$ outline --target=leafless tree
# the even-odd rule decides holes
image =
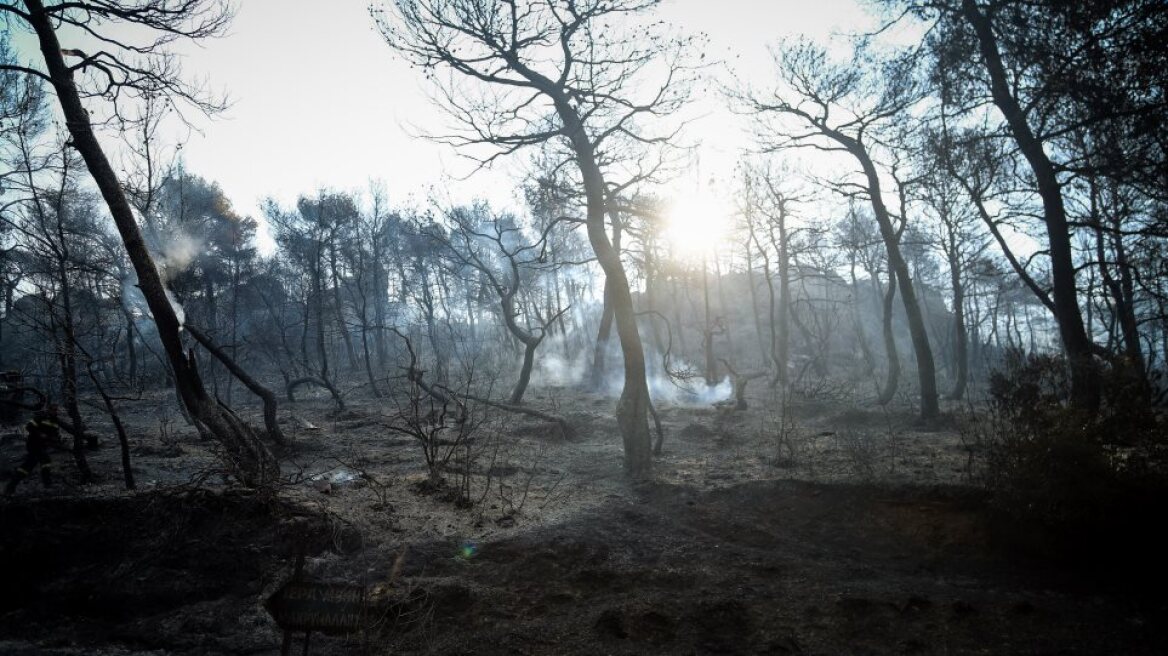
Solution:
[[[111,212],[137,276],[138,284],[151,311],[171,367],[180,398],[200,429],[223,445],[234,471],[248,484],[264,483],[277,473],[273,457],[248,425],[207,393],[194,358],[182,343],[182,322],[170,300],[119,179],[96,136],[88,104],[100,102],[105,114],[117,123],[131,120],[127,108],[147,97],[164,97],[207,112],[222,107],[200,91],[184,82],[176,60],[166,47],[177,39],[201,39],[221,33],[231,17],[230,6],[216,0],[139,0],[130,2],[80,1],[47,4],[41,0],[25,0],[22,6],[7,2],[0,4],[0,11],[9,23],[35,32],[44,67],[39,68],[7,63],[0,65],[4,70],[17,70],[47,81],[55,91],[73,146],[80,154]],[[97,41],[101,49],[88,53],[61,45],[57,30],[67,26]],[[118,26],[131,26],[139,41],[120,36]]]
[[[624,443],[626,471],[635,478],[647,476],[651,468],[650,436],[647,418],[649,403],[644,356],[626,270],[604,227],[610,197],[601,155],[610,142],[625,140],[648,144],[673,141],[675,129],[651,134],[643,126],[673,113],[685,102],[690,70],[681,57],[689,42],[664,35],[659,24],[638,21],[659,2],[655,0],[615,3],[598,0],[397,0],[389,10],[374,9],[374,18],[390,46],[432,78],[447,81],[438,85],[438,101],[458,123],[461,131],[437,138],[468,150],[481,148],[483,165],[527,147],[558,140],[571,152],[585,193],[587,232],[608,286],[625,364],[625,384],[616,412]]]
[[[881,173],[874,153],[881,149],[876,133],[892,119],[905,117],[921,97],[912,68],[903,60],[875,63],[859,48],[851,62],[833,62],[824,49],[808,42],[798,42],[781,48],[775,52],[776,66],[783,83],[767,95],[748,92],[739,96],[747,110],[757,116],[768,150],[811,148],[829,152],[842,152],[851,156],[860,167],[862,182],[841,181],[835,184],[846,193],[861,193],[870,201],[887,253],[891,276],[895,277],[905,310],[917,362],[922,418],[933,418],[939,413],[934,360],[923,316],[907,263],[901,252],[897,218],[889,208],[883,190],[887,177]]]
[[[547,260],[546,238],[530,241],[524,237],[513,216],[493,214],[487,206],[455,207],[444,214],[453,225],[451,232],[441,240],[447,255],[457,263],[468,267],[482,276],[499,300],[502,320],[507,329],[523,346],[523,359],[517,381],[510,394],[508,404],[520,405],[532,373],[536,352],[553,326],[569,308],[556,308],[548,317],[541,317],[537,311],[524,312],[520,291]],[[537,323],[533,328],[530,321],[534,318]]]

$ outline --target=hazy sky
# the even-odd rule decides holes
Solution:
[[[224,116],[200,123],[202,134],[193,134],[182,150],[189,170],[219,183],[241,213],[259,215],[258,202],[269,195],[287,203],[322,186],[343,189],[363,189],[371,178],[384,180],[393,203],[424,199],[432,185],[456,201],[481,196],[506,205],[513,197],[515,186],[506,169],[479,172],[467,181],[456,180],[471,171],[471,165],[450,149],[410,135],[442,126],[440,114],[427,98],[423,78],[396,58],[374,27],[366,0],[242,0],[227,36],[182,48],[187,74],[204,77],[212,89],[228,93],[234,104]],[[802,34],[823,39],[834,31],[852,31],[868,23],[854,0],[666,0],[662,16],[684,31],[703,31],[709,35],[708,56],[725,60],[744,78],[765,81],[772,73],[766,45],[786,36]],[[746,145],[735,117],[717,109],[721,102],[712,86],[708,92],[711,111],[691,127],[690,139],[701,143],[702,176],[729,174],[738,151]]]

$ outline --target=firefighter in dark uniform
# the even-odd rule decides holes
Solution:
[[[5,491],[5,495],[11,495],[22,480],[31,474],[34,468],[39,465],[43,485],[47,488],[51,486],[51,460],[49,454],[50,446],[60,443],[59,427],[57,421],[58,410],[56,404],[48,404],[44,410],[37,412],[25,426],[27,433],[26,445],[27,455],[13,477],[9,481]]]

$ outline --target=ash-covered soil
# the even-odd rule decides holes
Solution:
[[[305,572],[314,579],[364,585],[372,594],[369,630],[346,637],[312,635],[310,653],[611,654],[1107,654],[1168,653],[1168,605],[1155,591],[1162,571],[1133,572],[1075,550],[1051,549],[1051,540],[996,521],[977,485],[978,447],[960,432],[961,418],[920,427],[910,411],[886,412],[836,400],[797,399],[784,414],[760,395],[744,413],[678,405],[660,408],[667,436],[652,482],[631,485],[621,474],[621,447],[609,399],[562,388],[531,395],[530,405],[565,416],[579,433],[567,441],[550,425],[496,411],[471,446],[450,456],[442,488],[428,484],[419,444],[385,429],[391,406],[370,399],[338,414],[320,397],[281,408],[296,448],[285,455],[289,484],[263,495],[224,488],[211,449],[177,418],[157,414],[158,400],[126,404],[139,492],[122,491],[116,444],[108,444],[90,457],[103,482],[79,489],[66,453],[53,455],[63,483],[47,493],[29,479],[15,498],[0,502],[0,571],[6,592],[0,603],[0,654],[278,654],[282,636],[263,603],[289,576],[298,554],[306,554]],[[20,458],[23,445],[8,439],[0,450],[8,467]],[[404,551],[401,572],[394,578],[394,563]]]

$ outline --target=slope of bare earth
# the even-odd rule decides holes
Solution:
[[[620,654],[666,653],[827,654],[1168,653],[1168,607],[1161,596],[1118,582],[1113,568],[1098,571],[1004,539],[976,487],[977,450],[951,425],[917,427],[909,411],[889,413],[835,400],[797,399],[787,414],[766,410],[780,405],[757,397],[744,413],[678,405],[661,408],[667,436],[652,482],[632,486],[621,476],[621,450],[609,399],[555,387],[531,397],[531,405],[567,416],[580,432],[567,442],[551,426],[497,412],[471,447],[452,454],[443,489],[427,485],[418,444],[387,430],[389,404],[362,401],[338,416],[320,397],[283,409],[297,446],[285,464],[295,482],[265,496],[223,489],[208,445],[147,401],[126,407],[140,492],[121,492],[117,449],[108,445],[91,459],[105,481],[83,490],[70,486],[66,454],[55,455],[67,483],[48,493],[29,480],[14,499],[0,503],[0,576],[6,591],[0,603],[0,654],[279,654],[280,633],[262,603],[288,577],[297,553],[308,554],[306,572],[315,579],[365,584],[374,594],[368,631],[345,637],[312,636],[311,653]],[[0,449],[6,463],[19,459],[22,446],[10,439]],[[401,575],[390,581],[393,563],[405,551]]]

